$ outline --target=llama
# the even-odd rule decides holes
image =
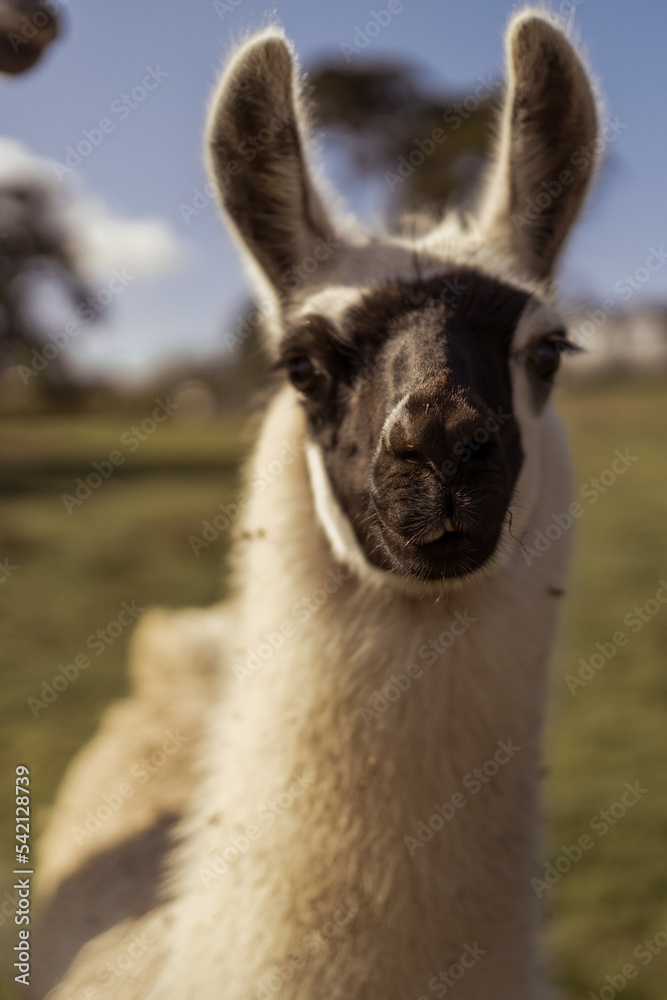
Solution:
[[[506,39],[508,81],[494,157],[474,215],[451,212],[425,235],[369,238],[330,214],[306,160],[307,122],[297,65],[281,30],[272,26],[244,43],[221,78],[208,123],[209,161],[225,212],[244,251],[265,317],[279,385],[268,406],[248,475],[282,460],[284,468],[267,489],[251,491],[235,549],[236,596],[227,620],[225,669],[202,736],[193,794],[181,794],[183,816],[161,896],[148,911],[121,919],[83,947],[53,995],[56,1000],[87,996],[120,1000],[262,1000],[275,994],[297,1000],[406,1000],[443,995],[456,982],[458,1000],[544,1000],[552,995],[538,946],[539,913],[530,878],[537,873],[541,736],[550,654],[568,562],[568,531],[538,555],[530,541],[570,503],[571,475],[568,448],[551,399],[552,381],[568,343],[555,302],[553,271],[595,173],[594,157],[574,154],[597,148],[598,108],[585,66],[568,38],[544,11],[527,9],[511,18]]]

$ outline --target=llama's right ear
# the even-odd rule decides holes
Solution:
[[[304,115],[300,102],[298,70],[287,43],[279,29],[271,28],[253,38],[240,49],[222,78],[211,107],[207,131],[209,166],[223,205],[241,238],[279,296],[295,285],[290,270],[312,255],[318,239],[329,241],[336,234],[311,179],[305,159],[300,125]]]
[[[598,114],[596,100],[584,65],[564,32],[544,13],[530,9],[515,16],[509,24],[506,39],[507,63],[507,90],[494,162],[483,191],[479,215],[480,228],[486,239],[513,253],[523,267],[541,280],[551,274],[569,232],[583,204],[597,165]]]

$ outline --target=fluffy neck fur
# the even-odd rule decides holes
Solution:
[[[529,567],[519,548],[496,574],[444,594],[420,599],[365,581],[336,563],[314,514],[305,460],[302,416],[290,390],[277,395],[269,411],[252,466],[262,468],[287,445],[297,443],[298,457],[249,507],[239,557],[240,592],[237,665],[288,622],[295,631],[243,684],[231,673],[227,698],[213,710],[205,776],[186,828],[178,863],[178,891],[164,969],[149,997],[181,997],[173,984],[184,983],[201,1000],[269,997],[272,985],[294,1000],[318,997],[399,1000],[429,994],[429,981],[458,961],[467,946],[480,956],[457,987],[458,1000],[532,1000],[546,996],[536,952],[536,902],[529,881],[535,870],[541,730],[548,658],[558,602],[549,590],[562,587],[567,554],[562,540]],[[569,501],[569,464],[558,420],[551,412],[541,424],[542,489],[527,529],[529,537]],[[392,674],[405,674],[412,663],[424,672],[378,719],[361,715]],[[426,844],[410,851],[405,841],[457,792],[467,801]],[[464,777],[494,757],[500,740],[520,748],[476,793]],[[434,663],[419,649],[451,627],[457,616],[474,621]],[[321,605],[303,622],[308,598]],[[309,787],[294,795],[296,776]]]

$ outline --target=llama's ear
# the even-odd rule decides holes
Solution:
[[[598,116],[596,101],[586,69],[566,35],[545,15],[529,9],[512,18],[506,36],[507,70],[507,90],[494,162],[483,190],[479,218],[482,231],[487,239],[512,251],[522,265],[538,278],[547,277],[553,269],[566,238],[583,204],[596,167],[597,155]]]
[[[242,47],[223,76],[212,104],[207,131],[209,166],[223,205],[242,240],[279,295],[295,284],[289,270],[313,255],[318,239],[331,240],[335,233],[312,182],[304,156],[301,123],[305,116],[300,102],[298,69],[280,29],[271,28],[252,39]]]

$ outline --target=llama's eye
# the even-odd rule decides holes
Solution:
[[[314,366],[308,357],[303,356],[290,359],[287,366],[288,374],[291,382],[298,391],[306,394],[313,391],[315,387],[317,378],[316,372]]]
[[[546,341],[538,345],[533,356],[533,363],[537,373],[542,380],[549,382],[553,379],[560,365],[560,350],[555,342]]]
[[[561,355],[566,352],[579,350],[577,346],[569,341],[563,336],[552,336],[539,342],[534,349],[530,357],[531,366],[538,377],[547,384],[551,384],[560,366]]]

